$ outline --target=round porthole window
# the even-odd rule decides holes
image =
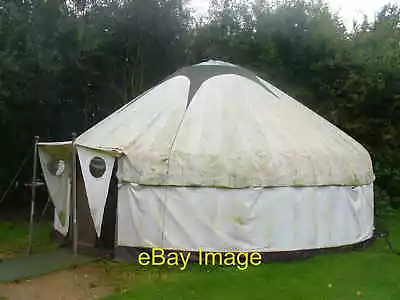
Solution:
[[[51,161],[47,164],[47,168],[50,173],[55,176],[60,176],[64,173],[65,169],[65,161],[63,160],[54,160],[52,161]]]
[[[92,176],[96,178],[99,178],[103,176],[106,170],[106,164],[103,158],[99,157],[95,157],[91,159],[89,166],[89,170]]]

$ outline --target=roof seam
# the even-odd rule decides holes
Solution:
[[[167,182],[169,178],[170,164],[170,160],[172,153],[174,147],[176,142],[177,137],[180,131],[188,109],[188,105],[186,105],[185,110],[182,117],[178,127],[172,141],[167,160],[167,176],[166,180]],[[189,79],[189,85],[188,96],[190,92],[190,78],[186,77],[188,76],[182,75]]]

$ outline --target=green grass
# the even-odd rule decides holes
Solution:
[[[12,257],[17,256],[23,253],[26,253],[28,245],[29,223],[27,222],[4,221],[0,221],[0,258]],[[55,247],[51,240],[50,236],[51,232],[51,224],[46,222],[42,222],[38,223],[35,223],[34,227],[33,244],[33,252],[53,249]]]
[[[292,262],[273,262],[256,267],[250,268],[246,271],[240,271],[234,268],[206,268],[194,265],[191,270],[166,272],[160,273],[154,268],[149,268],[143,273],[153,274],[149,280],[139,280],[130,283],[131,287],[116,294],[108,296],[105,300],[125,300],[129,299],[152,300],[161,299],[165,300],[196,299],[218,300],[223,299],[233,300],[238,299],[253,300],[260,299],[283,300],[345,300],[350,299],[395,300],[400,299],[400,257],[392,253],[383,240],[379,239],[370,248],[346,253],[323,255],[300,261]],[[400,216],[386,222],[387,227],[390,231],[393,244],[400,246]],[[124,264],[125,271],[120,273],[136,272],[137,265],[129,267]],[[118,266],[115,266],[114,272],[118,273]],[[154,276],[158,273],[166,276]]]

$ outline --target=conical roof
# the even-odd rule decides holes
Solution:
[[[117,149],[123,153],[119,173],[120,180],[148,185],[201,186],[240,188],[254,186],[362,185],[371,183],[374,179],[371,159],[365,148],[348,135],[300,103],[250,71],[235,65],[217,61],[210,61],[183,68],[159,84],[135,99],[78,137],[76,144],[95,149]]]

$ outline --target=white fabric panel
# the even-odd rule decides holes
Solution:
[[[341,135],[339,129],[333,127],[324,119],[307,109],[298,102],[290,101],[285,98],[278,99],[255,82],[242,76],[234,75],[222,75],[211,78],[204,83],[194,97],[179,131],[171,155],[168,185],[193,185],[235,187],[264,186],[300,186],[341,184],[346,185],[357,185],[372,182],[372,165],[367,151],[350,137]]]
[[[55,208],[54,213],[53,228],[58,232],[64,236],[67,236],[69,228],[69,215],[68,213],[68,218],[66,223],[63,225],[58,216],[56,209]]]
[[[96,232],[99,238],[101,231],[101,227],[103,219],[104,210],[107,198],[109,187],[111,177],[115,158],[106,154],[83,148],[77,146],[77,150],[80,163],[89,205]],[[89,167],[91,160],[95,157],[100,157],[105,160],[106,169],[104,173],[101,177],[97,178],[90,173]]]
[[[113,114],[108,118],[91,128],[77,139],[77,144],[97,148],[114,148],[121,149],[126,155],[125,163],[127,166],[124,173],[119,170],[121,180],[135,182],[150,181],[157,184],[163,184],[168,168],[168,159],[175,135],[178,130],[186,108],[189,89],[189,81],[186,77],[178,76],[161,84],[127,106]]]
[[[119,189],[118,210],[118,245],[132,247],[162,247],[168,249],[176,249],[196,251],[200,248],[211,251],[230,251],[235,250],[272,252],[311,249],[348,245],[364,241],[373,235],[373,184],[356,187],[344,186],[316,187],[288,187],[235,189],[168,187],[147,187],[131,184],[122,184]]]
[[[264,186],[365,185],[373,182],[375,178],[370,157],[366,149],[351,137],[294,99],[265,81],[261,80],[261,84],[245,76],[234,74],[225,74],[214,76],[210,72],[210,78],[203,83],[194,95],[187,110],[189,90],[195,82],[190,82],[189,76],[196,77],[196,66],[192,66],[192,75],[181,75],[170,78],[148,91],[78,137],[77,143],[83,146],[101,149],[117,149],[126,156],[119,174],[120,180],[146,185],[191,186],[213,186],[237,188]],[[202,68],[209,65],[215,68],[219,66],[234,68],[232,64],[215,61],[200,64]],[[277,94],[278,98],[271,94],[262,84]]]
[[[162,230],[163,226],[162,210],[163,206],[164,196],[162,192],[162,188],[159,188],[156,193],[152,188],[145,188],[131,184],[132,189],[122,185],[118,192],[118,240],[123,244],[129,244],[133,241],[147,247],[155,247],[161,244],[163,236]]]
[[[51,149],[55,149],[64,151],[72,145],[72,141],[64,141],[62,142],[39,142],[38,145],[40,148]]]
[[[50,197],[55,208],[55,213],[54,228],[65,236],[67,235],[69,226],[71,191],[71,168],[70,161],[65,158],[69,157],[65,148],[69,145],[58,145],[56,144],[52,146],[48,145],[45,147],[39,147],[39,156],[42,169]],[[63,160],[65,164],[65,168],[62,174],[58,175],[54,175],[48,170],[48,165],[57,160]]]

